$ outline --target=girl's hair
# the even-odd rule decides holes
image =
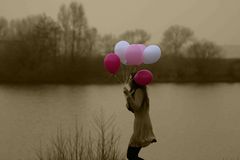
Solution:
[[[134,72],[129,75],[130,76],[129,79],[130,91],[132,94],[133,95],[134,95],[137,89],[141,89],[142,90],[144,94],[143,103],[145,102],[145,103],[149,104],[149,99],[146,86],[142,86],[137,84],[134,79],[134,77],[136,73],[137,72]]]

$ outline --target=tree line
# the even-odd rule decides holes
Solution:
[[[142,29],[129,30],[117,36],[112,34],[101,35],[95,27],[89,26],[85,13],[83,5],[77,2],[72,2],[67,5],[63,5],[59,8],[57,21],[45,14],[34,15],[19,19],[8,20],[4,17],[0,17],[0,83],[80,83],[84,84],[89,83],[107,83],[114,82],[105,71],[102,64],[104,55],[113,50],[114,44],[120,40],[125,40],[131,43],[139,43],[146,44],[151,40],[151,35],[146,31]],[[178,25],[172,25],[163,34],[163,38],[159,40],[159,44],[162,50],[162,57],[158,63],[151,66],[143,66],[152,70],[155,76],[155,82],[219,82],[217,81],[231,82],[240,81],[240,61],[237,59],[224,59],[221,47],[210,41],[197,39],[191,29],[187,27]]]

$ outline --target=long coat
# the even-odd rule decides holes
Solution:
[[[134,94],[127,94],[126,98],[127,100],[127,105],[128,109],[132,111],[134,114],[134,122],[133,133],[130,140],[129,145],[129,146],[134,147],[145,147],[152,143],[152,142],[156,142],[156,139],[153,132],[152,125],[149,114],[149,102],[144,95],[144,91],[143,93],[142,89],[137,89]]]

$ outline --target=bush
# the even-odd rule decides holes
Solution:
[[[95,126],[94,135],[89,132],[86,136],[83,129],[78,127],[77,122],[73,133],[66,135],[62,129],[58,129],[57,135],[50,140],[50,145],[45,147],[40,146],[36,153],[37,160],[123,160],[124,157],[119,148],[118,145],[120,137],[116,133],[114,126],[114,121],[113,116],[105,120],[105,119],[102,113],[100,116],[96,116],[94,122]]]

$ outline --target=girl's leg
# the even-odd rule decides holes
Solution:
[[[130,147],[129,145],[127,152],[127,158],[130,160],[140,160],[142,159],[138,157],[138,155],[141,149],[141,147]]]
[[[142,147],[137,147],[136,150],[136,154],[138,158],[138,160],[142,160],[142,159],[138,157],[138,155]]]

